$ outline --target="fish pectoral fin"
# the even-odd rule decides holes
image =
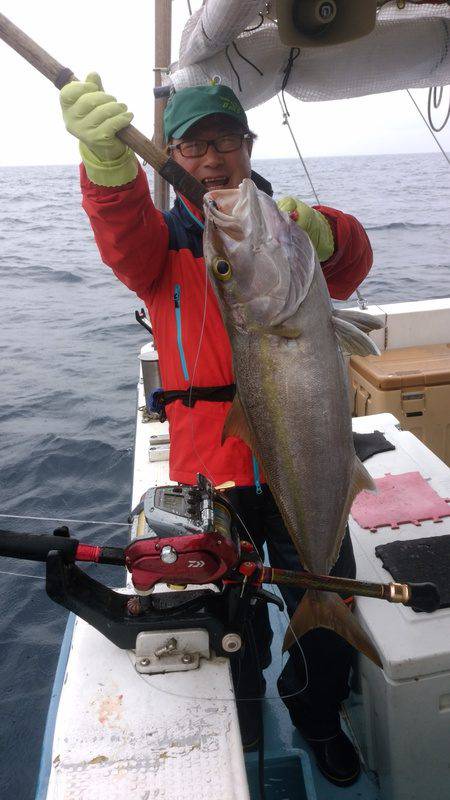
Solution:
[[[381,659],[374,645],[359,624],[357,620],[339,595],[325,591],[307,590],[292,618],[286,633],[283,645],[283,652],[290,649],[296,640],[314,628],[326,628],[333,631],[343,638],[351,645],[368,657],[378,666],[382,668]]]
[[[333,309],[333,317],[343,320],[353,325],[365,333],[367,333],[373,330],[379,330],[385,328],[385,322],[370,314],[359,311],[347,309]]]
[[[252,437],[245,414],[245,413],[238,395],[235,395],[233,402],[225,421],[222,433],[221,442],[222,446],[228,437],[237,437],[241,439],[253,450]]]
[[[271,327],[265,327],[261,329],[263,333],[269,334],[283,338],[291,339],[295,339],[301,337],[301,331],[296,328],[282,325],[278,325]]]
[[[353,324],[343,319],[339,316],[333,315],[332,318],[333,325],[340,345],[343,351],[352,354],[363,355],[380,355],[380,351],[375,342],[368,337],[365,333]]]

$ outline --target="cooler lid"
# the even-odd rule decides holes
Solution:
[[[372,384],[380,389],[390,390],[411,387],[450,384],[450,344],[438,344],[417,347],[401,348],[385,351],[379,356],[352,356],[350,363],[353,369]]]

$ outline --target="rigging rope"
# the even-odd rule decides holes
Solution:
[[[289,130],[302,165],[311,187],[313,193],[318,205],[320,205],[320,201],[311,177],[302,155],[294,133],[290,124],[289,119],[289,112],[287,108],[285,101],[284,106],[279,94],[277,96],[281,109],[283,117],[283,124],[287,126]]]
[[[447,154],[438,139],[434,131],[428,122],[426,118],[422,112],[418,104],[408,88],[406,91],[417,110],[424,122],[429,131],[450,167],[450,160]]]

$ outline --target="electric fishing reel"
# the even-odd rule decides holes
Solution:
[[[152,591],[157,583],[165,583],[183,589],[187,584],[202,585],[217,582],[238,564],[241,556],[240,523],[230,504],[203,475],[198,474],[196,486],[174,485],[149,488],[131,515],[130,543],[124,550],[126,565],[137,593],[144,596]]]
[[[249,621],[258,602],[271,603],[283,609],[282,598],[262,588],[265,583],[373,597],[412,607],[415,611],[434,612],[440,605],[439,593],[434,583],[397,583],[379,584],[331,576],[266,567],[251,542],[246,541],[244,528],[230,502],[200,473],[195,486],[179,484],[149,488],[130,516],[130,543],[124,548],[88,544],[71,536],[67,527],[57,528],[52,535],[0,530],[0,556],[39,561],[46,563],[46,592],[51,599],[88,622],[119,647],[138,651],[143,636],[151,635],[154,652],[171,656],[187,659],[186,645],[181,653],[173,643],[188,631],[190,637],[200,630],[204,632],[208,645],[198,645],[220,655],[233,656],[241,651]],[[134,592],[115,591],[94,578],[78,566],[76,562],[126,566],[131,576]],[[141,650],[139,671],[162,671],[148,666],[153,656]],[[182,667],[191,668],[198,662],[194,659]]]

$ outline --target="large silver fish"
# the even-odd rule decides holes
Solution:
[[[237,394],[225,425],[223,437],[238,436],[248,443],[258,459],[304,567],[313,573],[328,574],[338,557],[352,501],[360,490],[375,488],[372,479],[355,454],[348,397],[347,372],[341,349],[365,354],[379,352],[364,331],[379,326],[370,315],[334,310],[318,258],[309,237],[247,178],[237,190],[216,190],[205,196],[204,254],[231,343]],[[285,638],[284,649],[313,627],[327,627],[337,632],[380,665],[378,653],[341,598],[337,594],[307,590],[293,617]]]

